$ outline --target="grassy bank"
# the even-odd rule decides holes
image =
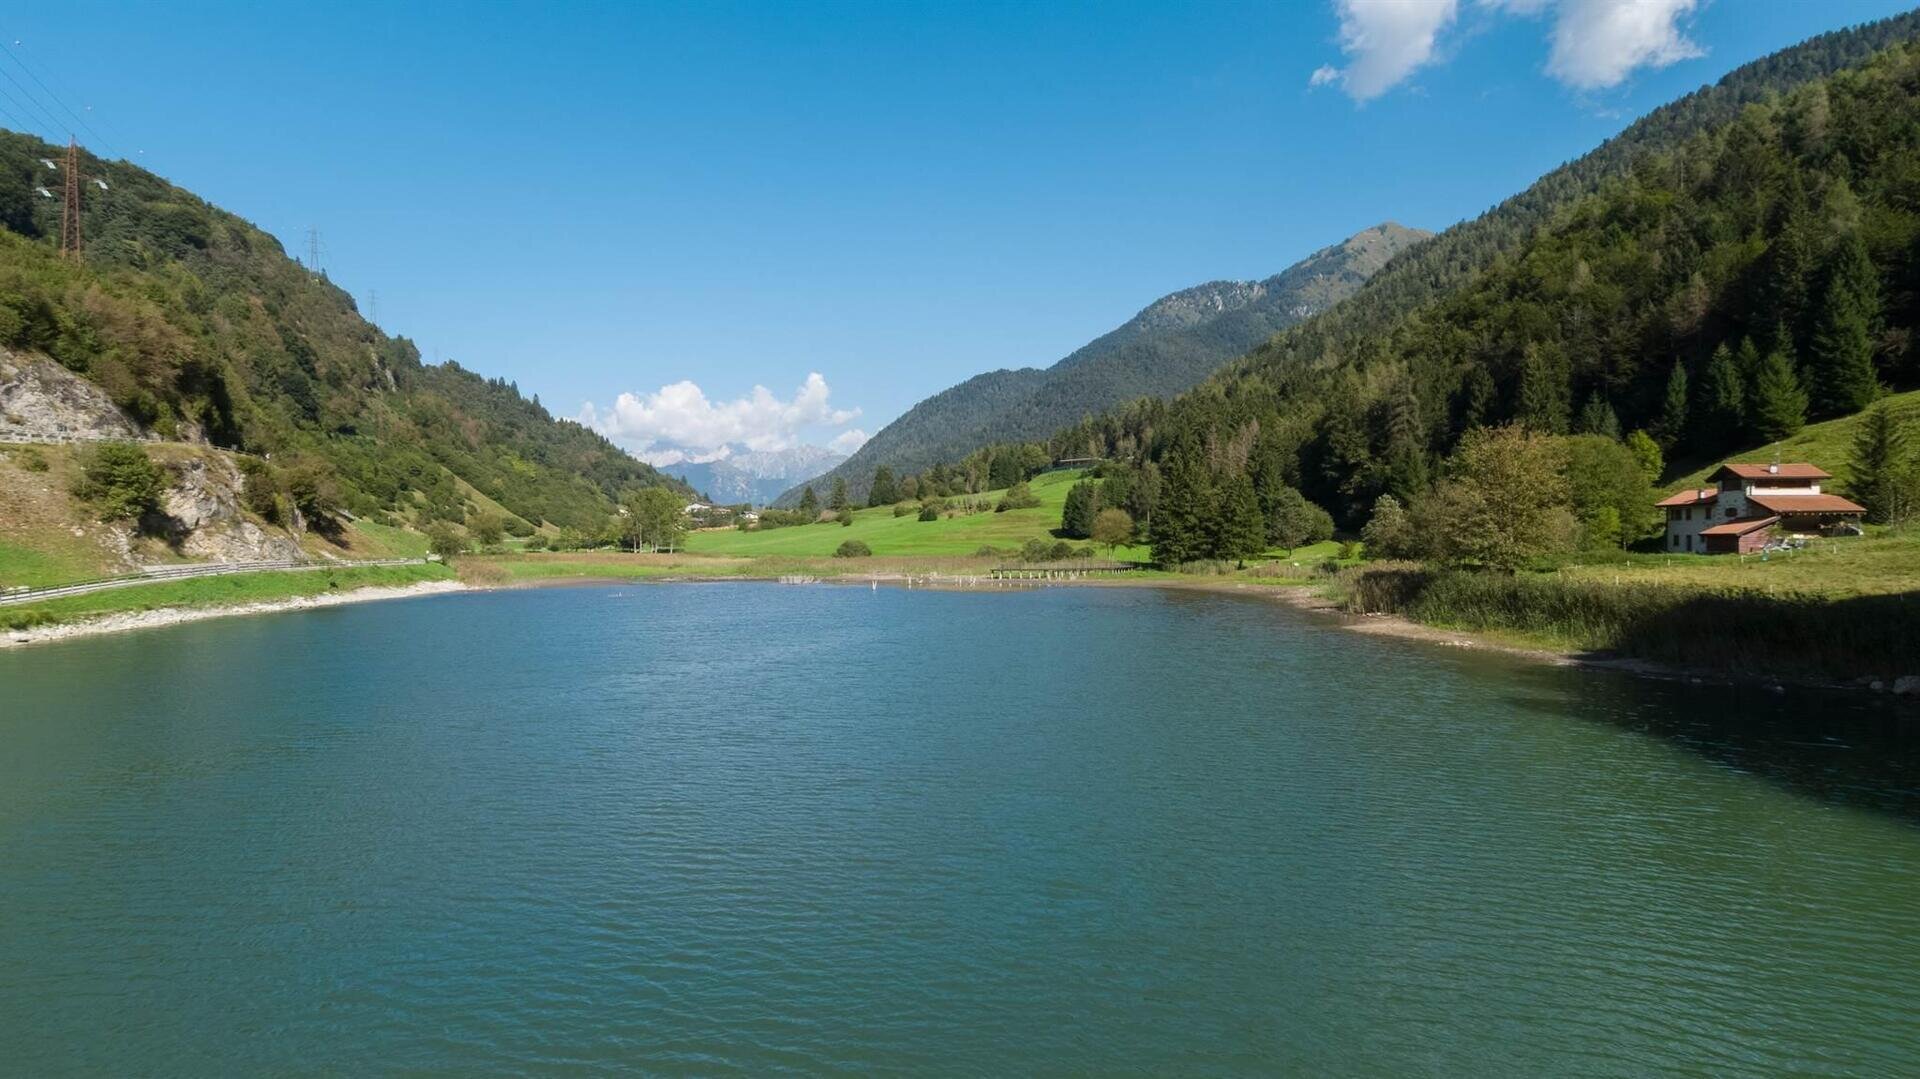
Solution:
[[[997,513],[990,510],[956,514],[922,522],[915,513],[897,517],[891,506],[855,510],[851,526],[829,523],[745,531],[726,529],[694,532],[687,537],[686,550],[691,553],[747,557],[829,557],[842,542],[854,539],[865,543],[879,556],[970,556],[983,546],[1012,550],[1032,539],[1054,540],[1053,531],[1059,527],[1067,493],[1086,473],[1065,471],[1036,476],[1029,486],[1039,505]],[[1145,561],[1149,555],[1144,547],[1120,547],[1115,552],[1116,559]],[[1006,493],[1003,489],[968,497],[989,506],[998,502]]]
[[[416,565],[237,574],[126,587],[20,607],[0,607],[0,629],[12,630],[75,621],[99,615],[171,608],[204,608],[276,601],[376,586],[399,587],[426,581],[451,579],[452,572],[436,564]]]
[[[1347,571],[1336,583],[1346,609],[1354,613],[1393,613],[1429,625],[1490,634],[1509,641],[1575,653],[1605,653],[1735,676],[1841,681],[1868,676],[1884,678],[1920,673],[1914,642],[1920,641],[1920,594],[1912,591],[1847,594],[1723,587],[1628,578],[1608,580],[1566,573],[1489,574],[1434,569],[1412,564],[1378,564]]]

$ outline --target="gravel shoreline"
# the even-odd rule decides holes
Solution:
[[[318,608],[468,590],[469,586],[458,581],[442,580],[397,587],[375,586],[278,600],[220,606],[160,608],[146,611],[116,612],[77,621],[15,630],[0,634],[0,649],[21,647],[54,641],[163,627],[216,618]]]

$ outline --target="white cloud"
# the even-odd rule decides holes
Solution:
[[[1683,31],[1681,24],[1697,12],[1706,0],[1477,0],[1476,7],[1492,18],[1510,16],[1526,18],[1552,13],[1551,50],[1545,73],[1573,89],[1587,91],[1617,87],[1637,68],[1658,68],[1705,54]],[[1436,62],[1444,35],[1459,16],[1459,0],[1331,0],[1339,21],[1339,44],[1348,61],[1344,68],[1326,63],[1312,72],[1308,85],[1315,87],[1337,83],[1354,101],[1364,103],[1399,85],[1421,68]]]
[[[814,372],[797,388],[792,398],[783,401],[763,386],[755,386],[746,397],[714,402],[691,380],[682,380],[645,395],[622,393],[605,412],[588,403],[582,406],[580,422],[635,450],[639,457],[657,463],[713,460],[727,455],[731,446],[742,445],[752,450],[782,450],[799,444],[807,427],[841,427],[859,416],[861,410],[832,408],[829,387],[821,374]]]
[[[1337,81],[1351,98],[1358,102],[1369,101],[1399,83],[1433,58],[1439,32],[1456,19],[1458,0],[1334,0],[1340,22],[1339,43],[1349,62],[1343,70],[1324,64],[1310,77],[1310,85],[1319,86]]]
[[[1696,11],[1700,0],[1560,0],[1552,38],[1552,52],[1546,69],[1551,76],[1576,89],[1595,90],[1618,86],[1636,67],[1661,67],[1703,55],[1703,50],[1683,34],[1679,22]]]
[[[828,442],[828,448],[839,454],[850,455],[856,451],[868,441],[870,437],[865,431],[857,428],[845,430]]]

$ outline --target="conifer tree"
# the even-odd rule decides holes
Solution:
[[[846,511],[850,508],[850,501],[846,482],[844,477],[836,477],[832,486],[829,504],[829,508],[837,514]]]
[[[868,505],[872,507],[887,506],[899,500],[899,492],[892,468],[883,465],[876,468],[869,494]]]
[[[1152,519],[1150,538],[1153,559],[1158,564],[1171,567],[1207,556],[1209,546],[1209,524],[1213,517],[1214,495],[1210,479],[1190,438],[1171,450],[1163,468],[1162,489]]]
[[[1653,429],[1654,436],[1664,449],[1670,451],[1682,442],[1686,433],[1686,423],[1688,415],[1689,383],[1684,365],[1677,358],[1672,367],[1663,397],[1661,411]]]
[[[809,484],[804,490],[799,503],[799,511],[806,514],[810,517],[817,517],[819,510],[819,502],[813,487]]]
[[[1581,410],[1576,429],[1578,433],[1602,435],[1616,441],[1620,439],[1621,433],[1617,414],[1604,396],[1597,391],[1589,395]]]
[[[1873,337],[1880,310],[1878,277],[1859,234],[1852,232],[1839,243],[1831,260],[1809,343],[1810,398],[1818,414],[1841,415],[1865,409],[1878,395],[1880,390],[1873,362]]]
[[[1714,447],[1726,446],[1737,438],[1746,421],[1746,391],[1741,375],[1730,350],[1723,344],[1716,348],[1705,369],[1698,399],[1701,428]]]
[[[1903,515],[1911,498],[1912,470],[1907,457],[1906,430],[1887,404],[1882,403],[1862,415],[1856,430],[1848,472],[1848,491],[1851,496],[1867,509],[1867,520],[1874,523],[1886,523]]]
[[[1785,353],[1776,349],[1763,360],[1756,374],[1753,388],[1751,422],[1756,432],[1769,441],[1778,441],[1798,432],[1804,424],[1808,399]]]
[[[1544,434],[1565,434],[1568,429],[1570,408],[1568,374],[1564,353],[1557,345],[1529,343],[1523,354],[1519,400],[1519,419],[1527,429]]]
[[[1266,526],[1251,479],[1242,471],[1226,481],[1219,503],[1219,510],[1214,523],[1212,553],[1215,558],[1241,561],[1259,556],[1265,548]]]
[[[1093,525],[1101,507],[1100,485],[1093,481],[1082,481],[1075,484],[1069,491],[1063,507],[1061,529],[1066,535],[1075,538],[1088,538],[1092,535]]]

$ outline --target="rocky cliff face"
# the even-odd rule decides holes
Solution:
[[[172,482],[163,499],[167,538],[181,553],[198,560],[221,562],[292,559],[306,557],[295,536],[281,529],[266,529],[246,518],[238,501],[245,484],[243,476],[224,453],[180,462],[168,469]]]
[[[138,425],[118,409],[103,390],[48,358],[0,349],[0,439],[46,441],[140,439],[146,434]]]

